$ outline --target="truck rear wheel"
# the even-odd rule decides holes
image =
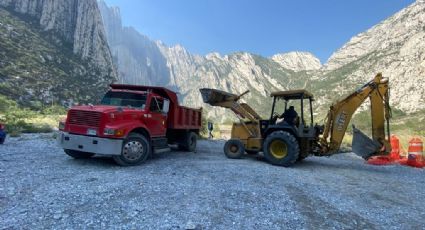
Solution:
[[[94,153],[84,152],[74,150],[64,149],[64,152],[68,155],[76,159],[85,159],[93,157],[95,155]]]
[[[291,134],[287,132],[283,131],[276,131],[267,136],[264,142],[263,149],[264,155],[267,161],[272,164],[287,167],[292,166],[297,160],[299,156],[299,145],[295,137]]]
[[[245,148],[243,144],[240,140],[236,139],[231,139],[227,141],[224,146],[224,152],[227,158],[234,159],[240,159],[243,155],[245,151]]]
[[[197,142],[197,137],[196,133],[192,132],[187,132],[185,136],[182,142],[182,143],[179,144],[179,148],[186,151],[193,152],[196,150]]]
[[[128,166],[137,165],[142,163],[147,160],[148,156],[150,155],[151,149],[150,145],[146,137],[140,134],[135,133],[131,133],[126,139],[123,144],[122,150],[120,155],[113,156],[114,161],[118,164],[122,166]]]

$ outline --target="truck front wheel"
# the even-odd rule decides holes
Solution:
[[[68,155],[76,159],[85,159],[93,157],[96,154],[92,153],[84,152],[72,150],[66,149],[64,149],[64,152]]]
[[[135,133],[131,133],[124,142],[122,149],[121,154],[113,157],[114,161],[118,164],[122,166],[128,166],[137,165],[142,163],[147,160],[147,159],[150,154],[151,150],[150,145],[146,137],[140,134]]]

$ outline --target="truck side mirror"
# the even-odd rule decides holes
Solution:
[[[163,113],[168,113],[169,111],[170,101],[165,99],[164,98],[163,107]]]

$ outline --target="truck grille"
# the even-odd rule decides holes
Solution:
[[[94,127],[99,127],[102,113],[93,111],[72,110],[71,111],[70,109],[68,120],[69,124],[74,125],[78,125]]]

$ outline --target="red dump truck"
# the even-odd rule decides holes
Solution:
[[[179,105],[176,93],[168,89],[160,87],[112,84],[99,105],[74,106],[68,112],[66,121],[59,123],[59,130],[58,141],[66,154],[74,158],[89,158],[96,154],[112,156],[117,164],[125,166],[141,164],[153,153],[169,151],[169,144],[177,144],[179,148],[188,151],[195,151],[196,147],[197,137],[201,128],[201,119],[202,109],[187,108]]]

